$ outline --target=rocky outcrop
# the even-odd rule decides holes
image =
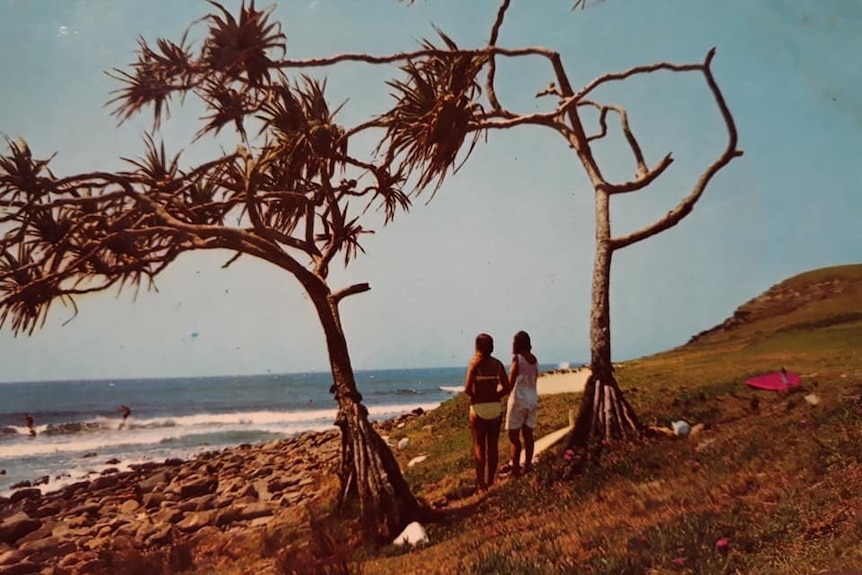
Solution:
[[[265,524],[282,509],[316,499],[321,478],[336,472],[340,448],[339,434],[335,430],[323,433],[307,433],[291,438],[253,446],[245,445],[220,451],[203,453],[188,461],[173,459],[160,463],[151,462],[133,466],[130,471],[112,470],[93,479],[68,485],[58,491],[43,493],[31,484],[23,485],[8,498],[0,500],[0,575],[36,573],[42,575],[61,573],[72,575],[101,572],[99,552],[121,540],[140,548],[170,544],[177,537],[231,528],[256,527]]]

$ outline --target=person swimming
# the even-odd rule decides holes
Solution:
[[[35,424],[34,419],[31,414],[27,413],[25,417],[25,422],[27,427],[29,431],[30,436],[35,437],[37,434],[34,425]]]
[[[124,429],[128,419],[131,413],[131,409],[125,405],[121,405],[117,410],[123,414],[122,421],[119,426],[118,431]]]

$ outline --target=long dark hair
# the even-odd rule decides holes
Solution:
[[[522,354],[527,353],[531,351],[531,342],[529,334],[524,331],[520,331],[515,334],[513,341],[513,355]]]
[[[493,339],[489,334],[481,333],[476,337],[475,344],[476,351],[484,358],[489,357],[492,353],[494,348]]]

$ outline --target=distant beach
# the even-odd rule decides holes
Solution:
[[[0,471],[0,495],[9,495],[14,484],[48,478],[37,487],[47,492],[114,468],[124,470],[139,464],[171,458],[186,459],[204,451],[286,438],[305,431],[321,431],[332,429],[337,410],[329,390],[332,376],[326,372],[296,374],[225,377],[10,383],[0,384]],[[419,408],[431,410],[463,388],[464,367],[357,371],[357,382],[372,420],[384,420]],[[122,415],[116,410],[122,403],[131,406],[132,414],[125,429],[118,430]],[[34,415],[37,437],[30,437],[23,418],[26,413]]]

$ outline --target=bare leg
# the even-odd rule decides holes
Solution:
[[[512,474],[516,477],[520,476],[521,471],[520,464],[520,458],[522,445],[520,439],[520,430],[516,429],[510,429],[508,432],[508,436],[511,446],[512,470]]]
[[[532,463],[534,452],[535,442],[534,440],[533,429],[525,425],[522,428],[524,437],[525,461],[524,471],[528,472],[532,470]]]
[[[473,440],[473,447],[475,464],[476,486],[477,491],[483,491],[488,488],[485,479],[486,456],[485,451],[486,434],[483,429],[482,422],[477,416],[471,413],[470,418],[470,427]]]
[[[501,426],[502,422],[502,417],[495,420],[482,422],[486,425],[487,457],[488,481],[488,486],[493,485],[497,470],[499,456],[498,453],[498,445]]]

